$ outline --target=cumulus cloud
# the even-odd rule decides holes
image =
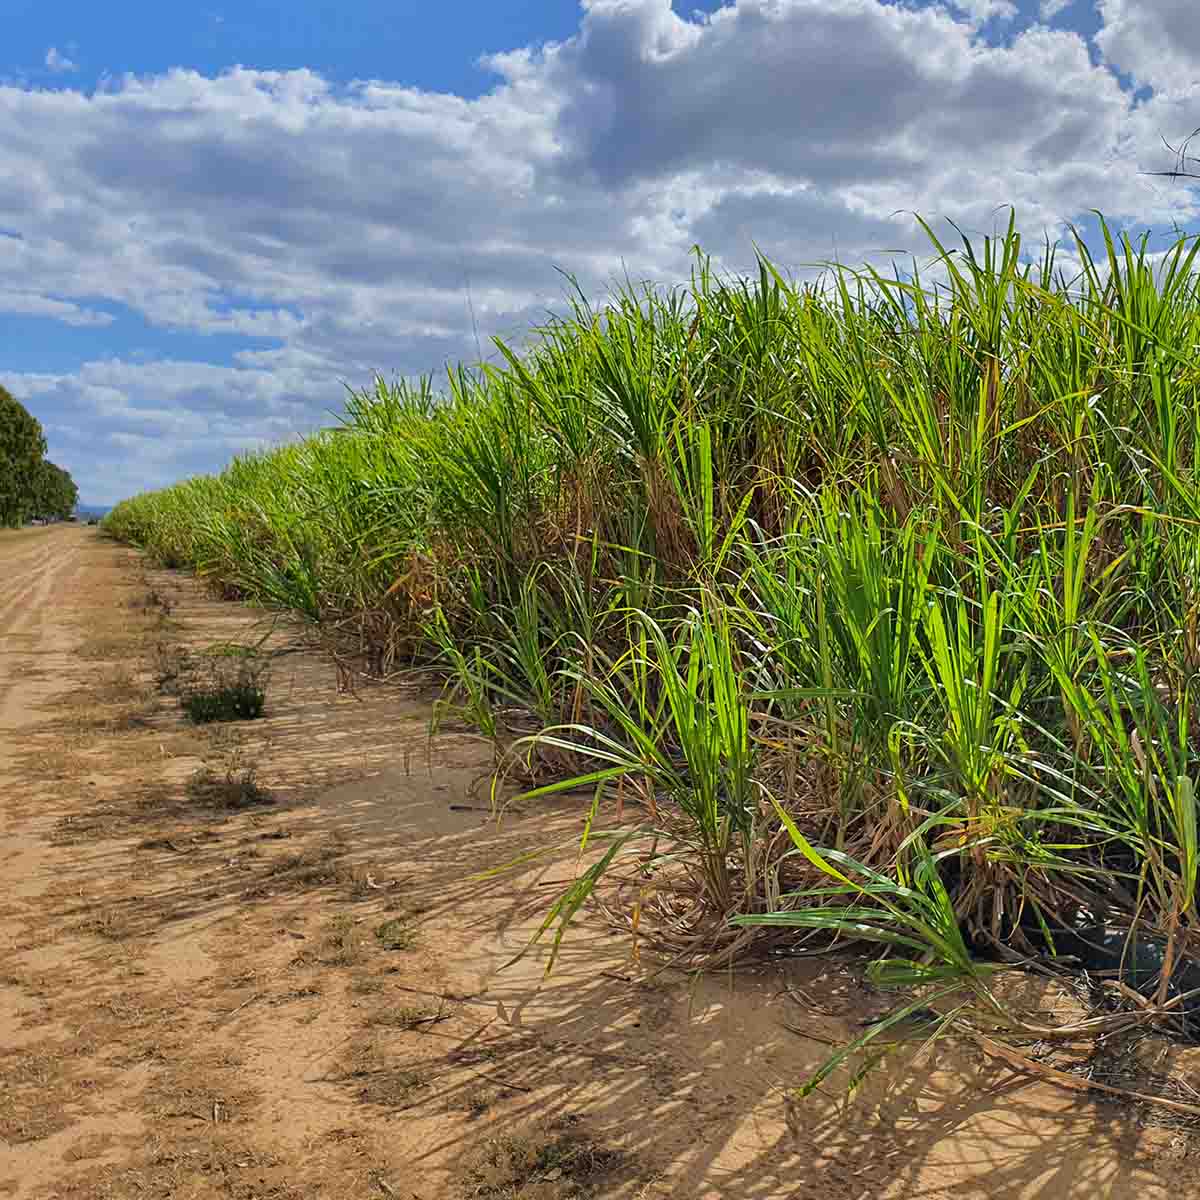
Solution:
[[[1039,16],[1042,21],[1048,23],[1054,20],[1065,10],[1073,4],[1075,0],[1041,0],[1039,11]]]
[[[1200,25],[1194,0],[1096,0],[1102,26],[1095,39],[1108,62],[1118,69],[1129,73],[1140,83],[1166,94],[1184,93],[1194,95],[1200,90]]]
[[[84,308],[77,304],[34,292],[28,291],[0,289],[0,313],[51,317],[65,324],[78,327],[110,325],[114,319],[110,314]]]
[[[1014,24],[1002,44],[988,44],[979,23],[1013,15],[993,0],[920,8],[871,0],[738,0],[710,15],[680,16],[667,0],[583,0],[578,33],[563,42],[505,51],[484,59],[495,86],[474,100],[377,79],[338,86],[310,71],[272,72],[233,68],[214,78],[186,70],[115,80],[91,92],[0,87],[0,231],[0,300],[81,324],[121,305],[158,329],[234,340],[223,364],[135,360],[124,348],[62,376],[13,375],[10,389],[119,443],[69,463],[93,498],[109,498],[142,482],[117,471],[143,437],[149,482],[219,462],[234,447],[285,436],[319,422],[340,402],[342,380],[363,384],[372,372],[415,374],[476,353],[475,331],[516,339],[563,296],[562,267],[595,295],[624,275],[676,281],[698,241],[728,270],[749,265],[755,243],[785,267],[920,248],[913,211],[990,231],[999,206],[1012,203],[1029,232],[1056,231],[1093,208],[1146,225],[1190,220],[1195,214],[1189,192],[1138,170],[1161,165],[1156,127],[1177,131],[1189,97],[1166,90],[1137,105],[1077,32]],[[1174,29],[1170,0],[1101,0],[1107,22],[1099,40],[1108,59],[1127,71]]]
[[[47,69],[55,73],[71,73],[78,70],[77,64],[52,45],[47,51],[44,60],[44,64]]]
[[[185,475],[212,470],[234,455],[284,442],[313,427],[339,386],[336,377],[293,369],[268,370],[253,365],[228,367],[189,362],[160,361],[139,363],[111,359],[88,362],[75,373],[0,373],[0,382],[41,418],[53,458],[71,470],[88,501],[107,504],[142,488],[164,486]]]
[[[994,19],[998,21],[1010,21],[1018,14],[1017,5],[1009,0],[951,0],[952,7],[962,12],[979,23]],[[1067,0],[1050,0],[1051,3],[1058,2],[1067,2]]]

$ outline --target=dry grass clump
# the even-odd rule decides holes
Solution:
[[[189,780],[186,786],[186,795],[193,804],[206,808],[236,810],[275,803],[271,794],[258,783],[257,768],[252,765],[241,766],[227,764],[219,768],[208,766],[201,767]]]
[[[388,918],[375,929],[375,937],[382,949],[392,951],[411,949],[416,943],[417,938],[416,931],[406,918]]]
[[[330,921],[315,950],[315,958],[321,963],[328,966],[348,967],[359,964],[366,954],[368,942],[360,923],[347,914],[339,914]]]
[[[399,1060],[381,1041],[368,1035],[353,1043],[343,1056],[341,1073],[336,1076],[337,1081],[347,1086],[360,1103],[384,1109],[404,1110],[419,1102],[430,1086],[431,1081],[419,1067]]]
[[[447,1012],[444,1005],[438,1007],[405,1005],[386,1005],[376,1010],[370,1017],[368,1023],[372,1026],[395,1029],[405,1032],[413,1032],[433,1025],[449,1019],[451,1014]]]
[[[625,1161],[620,1151],[597,1144],[585,1135],[577,1118],[565,1118],[530,1125],[523,1129],[488,1138],[467,1155],[461,1173],[461,1195],[472,1200],[565,1200],[590,1196]]]
[[[48,1041],[16,1049],[0,1050],[0,1094],[4,1101],[0,1108],[0,1141],[12,1145],[41,1140],[71,1126],[88,1107],[92,1082],[82,1072],[86,1061],[81,1045]]]
[[[256,757],[237,729],[217,728],[210,733],[204,754],[205,762],[189,779],[185,788],[186,798],[192,805],[203,809],[234,810],[273,804],[275,798],[259,783]]]

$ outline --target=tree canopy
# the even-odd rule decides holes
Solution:
[[[33,516],[66,518],[73,510],[79,496],[70,474],[45,458],[47,446],[41,425],[4,387],[0,386],[0,526],[16,526]]]
[[[78,489],[69,473],[49,460],[43,460],[39,465],[34,481],[33,500],[34,514],[47,517],[67,518],[73,512],[78,499]]]

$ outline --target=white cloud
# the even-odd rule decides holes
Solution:
[[[114,318],[110,314],[84,308],[72,302],[25,290],[11,290],[0,287],[0,313],[51,317],[71,326],[105,326],[111,324]]]
[[[283,442],[316,425],[331,423],[325,411],[340,388],[336,377],[316,372],[248,366],[224,367],[191,362],[155,361],[139,364],[112,359],[87,362],[73,373],[0,373],[0,383],[25,403],[44,424],[52,458],[72,471],[87,501],[109,504],[139,488],[163,486],[186,474],[212,470],[233,455]]]
[[[1000,21],[1009,21],[1017,15],[1018,9],[1010,0],[950,0],[952,7],[962,12],[980,24],[993,18]],[[1069,0],[1048,0],[1052,3],[1058,2],[1065,3]]]
[[[266,72],[235,68],[213,79],[190,71],[112,81],[93,93],[0,86],[0,229],[19,235],[0,238],[0,298],[80,321],[99,300],[128,307],[162,329],[271,338],[224,365],[106,360],[65,376],[18,376],[10,386],[53,414],[76,412],[97,436],[162,438],[154,478],[217,463],[232,445],[304,429],[341,401],[340,381],[367,382],[371,370],[414,374],[475,353],[467,286],[483,339],[496,331],[516,340],[562,296],[561,266],[595,293],[624,273],[673,281],[687,274],[689,248],[698,240],[725,269],[748,265],[754,242],[784,266],[921,247],[911,212],[991,230],[998,206],[1011,203],[1034,236],[1099,207],[1118,219],[1160,224],[1196,216],[1188,191],[1138,171],[1163,165],[1156,128],[1186,132],[1187,95],[1156,96],[1137,107],[1076,33],[1034,26],[996,47],[978,37],[978,22],[1007,7],[983,0],[951,10],[862,0],[739,0],[706,17],[681,18],[666,0],[584,0],[578,34],[565,42],[489,56],[496,86],[475,100],[374,80],[338,87],[310,71]],[[75,468],[88,495],[100,499],[140,483],[116,472],[130,457],[81,454]],[[1148,1],[1102,0],[1117,29],[1104,53],[1133,55],[1154,27],[1136,15]]]
[[[69,73],[78,71],[78,65],[55,47],[51,46],[46,53],[44,61],[46,68],[55,73]]]
[[[1097,0],[1097,7],[1103,24],[1095,39],[1108,62],[1118,69],[1130,73],[1141,83],[1165,94],[1194,93],[1200,86],[1200,27],[1195,0]]]
[[[1056,19],[1061,13],[1073,4],[1075,0],[1041,0],[1039,11],[1039,17],[1044,22],[1049,23]]]

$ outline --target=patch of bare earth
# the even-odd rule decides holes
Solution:
[[[196,581],[154,570],[86,528],[0,541],[0,1195],[45,1200],[367,1197],[563,1200],[573,1197],[761,1198],[1163,1196],[1194,1147],[1190,1131],[1144,1127],[1144,1112],[1046,1086],[972,1050],[946,1043],[899,1059],[848,1102],[836,1090],[796,1103],[791,1089],[884,1004],[849,965],[832,959],[695,979],[630,963],[628,940],[598,919],[583,919],[549,980],[539,953],[502,970],[527,939],[574,862],[554,857],[519,877],[472,883],[471,875],[579,830],[574,801],[524,808],[496,828],[474,790],[489,760],[466,734],[427,740],[427,701],[378,684],[339,692],[339,673],[293,625],[208,596]],[[263,720],[193,727],[181,715],[179,682],[214,646],[256,647],[270,674]],[[1153,1067],[1178,1079],[1196,1068],[1185,1052],[1165,1063]]]

